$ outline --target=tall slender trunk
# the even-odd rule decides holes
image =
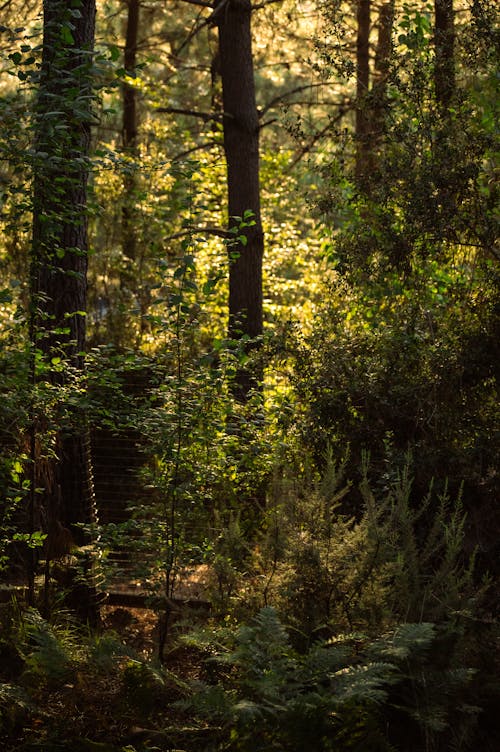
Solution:
[[[125,260],[135,261],[137,253],[136,225],[134,219],[134,210],[136,187],[136,177],[134,163],[137,153],[138,120],[137,115],[137,96],[135,87],[125,81],[122,91],[123,111],[122,134],[122,143],[125,156],[130,158],[131,163],[125,171],[123,187],[124,191],[122,215],[122,238]],[[134,76],[137,62],[137,48],[139,24],[139,0],[127,0],[128,8],[126,26],[126,34],[124,54],[124,68],[129,76]],[[130,273],[125,275],[127,280],[131,277]]]
[[[358,187],[363,190],[370,170],[367,161],[370,151],[370,119],[368,98],[370,83],[370,62],[369,55],[370,47],[369,43],[371,16],[371,0],[357,0],[357,28],[356,51],[356,98],[355,131],[356,150],[355,163],[355,176]]]
[[[447,109],[455,89],[455,72],[454,49],[455,42],[454,19],[453,0],[434,0],[435,20],[435,33],[434,37],[435,53],[434,81],[436,100],[442,108]]]
[[[124,66],[125,70],[129,76],[134,76],[137,63],[137,50],[139,26],[139,22],[140,4],[139,0],[127,0],[128,11],[127,13],[125,47],[124,52]],[[137,112],[136,89],[128,83],[124,83],[123,88],[123,149],[133,149],[136,145],[138,128],[137,117]]]
[[[374,153],[374,162],[376,162],[376,153],[385,132],[385,114],[387,106],[387,86],[393,49],[392,42],[392,31],[394,19],[394,0],[389,0],[380,7],[377,27],[378,35],[375,55],[374,76],[371,95],[372,107],[372,149]]]
[[[137,165],[138,155],[138,120],[136,87],[125,81],[122,86],[122,144],[124,159],[121,229],[123,259],[120,274],[120,284],[123,310],[118,314],[115,337],[118,346],[123,345],[126,335],[128,314],[127,309],[139,305],[141,316],[141,332],[146,311],[142,301],[138,281],[139,254],[137,225],[138,219],[136,206],[138,187]],[[137,64],[137,51],[140,17],[140,0],[126,0],[127,10],[124,56],[124,68],[128,76],[134,77]]]
[[[224,144],[227,166],[229,229],[239,226],[238,217],[243,217],[247,210],[253,213],[253,225],[244,228],[240,234],[246,236],[246,244],[238,241],[229,247],[229,337],[239,339],[245,335],[252,339],[259,337],[263,329],[262,298],[262,267],[264,243],[260,209],[259,162],[259,121],[256,103],[251,38],[251,0],[228,0],[217,5],[215,12],[219,30],[220,66],[223,94],[223,122]],[[246,402],[252,389],[259,386],[262,374],[242,367],[237,374],[235,389],[236,398]]]

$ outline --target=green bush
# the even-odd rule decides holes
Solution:
[[[368,290],[346,287],[332,295],[317,319],[315,328],[309,337],[292,337],[291,344],[295,361],[293,381],[299,406],[299,429],[301,440],[313,453],[319,466],[328,445],[339,458],[349,446],[348,476],[359,477],[362,453],[370,450],[373,475],[377,483],[384,484],[388,468],[403,467],[408,449],[414,454],[414,494],[417,499],[424,494],[433,481],[439,492],[448,485],[454,495],[463,483],[463,502],[470,511],[476,505],[491,511],[499,491],[499,405],[497,395],[500,355],[498,290],[483,276],[468,280],[474,292],[469,294],[462,274],[430,264],[404,283],[394,276]]]

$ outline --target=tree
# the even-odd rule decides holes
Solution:
[[[263,325],[262,302],[262,268],[264,241],[260,210],[259,161],[259,119],[256,105],[251,33],[251,0],[230,0],[217,3],[214,14],[219,28],[220,68],[222,81],[224,114],[223,118],[224,146],[227,164],[227,174],[229,230],[238,229],[246,212],[252,212],[252,223],[240,233],[236,232],[237,241],[229,246],[229,338],[240,339],[243,334],[252,340],[261,336]],[[257,387],[261,375],[242,367],[238,372],[235,393],[238,399],[246,401],[252,388]]]
[[[127,74],[133,77],[135,73],[136,64],[139,26],[140,8],[140,4],[138,0],[128,0],[127,5],[127,10],[126,33],[124,55],[124,68]],[[138,127],[136,93],[135,88],[126,81],[123,86],[123,131],[122,136],[124,149],[129,149],[136,146]]]
[[[138,219],[135,205],[138,188],[136,160],[138,156],[137,146],[138,130],[137,92],[134,85],[125,79],[122,85],[122,103],[123,107],[122,128],[122,143],[125,160],[123,182],[122,233],[123,266],[120,277],[121,293],[140,297],[136,269],[138,250]],[[124,58],[124,69],[128,77],[134,77],[136,73],[138,39],[140,15],[140,0],[127,0],[127,13]],[[124,336],[125,322],[118,326],[117,335],[120,341]],[[144,322],[145,307],[141,305],[141,330]]]
[[[366,449],[382,478],[385,464],[396,466],[410,449],[415,458],[415,500],[432,484],[463,494],[464,505],[475,522],[482,547],[487,550],[493,505],[498,492],[498,439],[494,427],[498,421],[498,376],[499,278],[493,238],[496,191],[493,177],[495,105],[493,78],[496,31],[493,17],[487,14],[489,3],[477,4],[456,18],[457,34],[453,32],[453,4],[435,5],[434,29],[430,10],[404,6],[397,17],[397,54],[390,57],[390,8],[383,25],[381,8],[369,106],[377,106],[375,73],[386,90],[382,100],[383,132],[375,120],[371,122],[384,139],[375,153],[376,166],[367,177],[367,187],[355,184],[356,168],[340,173],[337,161],[332,164],[333,179],[339,183],[329,207],[333,218],[331,259],[335,265],[335,284],[325,297],[329,301],[310,339],[312,360],[298,359],[297,380],[304,392],[298,394],[308,409],[303,431],[321,460],[328,446],[339,453],[348,445],[354,473]]]
[[[434,8],[435,28],[434,39],[435,51],[434,84],[436,100],[442,108],[448,108],[455,89],[455,71],[454,48],[455,41],[453,0],[434,0]]]
[[[368,107],[368,95],[370,83],[370,42],[371,0],[358,0],[357,5],[356,69],[356,116],[355,127],[356,149],[355,176],[359,187],[363,187],[370,169],[367,163],[370,152],[369,134],[371,125]]]
[[[88,248],[87,227],[87,183],[89,168],[90,129],[92,120],[92,79],[95,18],[95,0],[81,0],[69,5],[62,0],[44,0],[43,31],[43,49],[35,114],[33,213],[31,276],[31,334],[34,351],[33,377],[35,381],[46,380],[55,387],[63,389],[72,377],[80,381],[83,374],[86,324],[86,283]],[[48,536],[47,553],[62,553],[60,545],[64,539],[66,548],[70,546],[69,538],[81,544],[88,540],[76,523],[91,523],[94,513],[88,432],[79,409],[70,409],[68,424],[59,427],[56,438],[55,461],[47,474],[44,503],[45,524]]]
[[[379,6],[377,25],[377,35],[375,49],[372,54],[370,41],[372,9],[370,0],[358,0],[357,13],[356,62],[356,108],[355,131],[356,152],[355,159],[355,180],[358,188],[369,193],[377,163],[377,155],[384,131],[384,113],[387,105],[386,98],[387,82],[390,69],[392,50],[392,32],[394,17],[394,0],[389,0]],[[373,56],[373,66],[369,65]]]

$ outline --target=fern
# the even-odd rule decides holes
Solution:
[[[453,652],[449,642],[453,635],[450,629],[429,623],[400,625],[395,631],[373,642],[367,649],[367,655],[374,659],[390,660],[396,669],[386,702],[387,709],[392,717],[392,731],[389,727],[390,735],[409,734],[412,738],[407,751],[439,748],[439,740],[443,737],[448,738],[457,731],[464,735],[473,724],[480,708],[464,702],[475,671],[462,666],[456,667],[452,664]],[[404,731],[409,721],[414,723],[413,729]]]
[[[463,609],[474,592],[473,581],[474,557],[467,557],[464,552],[464,531],[466,519],[460,496],[452,501],[446,489],[439,495],[435,495],[432,482],[427,493],[416,506],[411,502],[412,488],[411,466],[413,461],[409,455],[403,470],[397,470],[389,480],[385,496],[379,500],[375,498],[368,479],[368,464],[363,467],[363,480],[360,487],[366,509],[360,527],[365,526],[368,540],[378,540],[380,544],[378,567],[386,565],[387,583],[387,592],[393,599],[389,605],[394,618],[399,620],[412,621],[431,620],[435,622],[449,617],[452,612]]]
[[[155,708],[163,706],[170,695],[177,697],[181,694],[186,694],[188,690],[187,684],[162,665],[149,662],[135,658],[129,658],[125,664],[121,673],[125,696],[129,705],[141,714],[144,718],[148,717]]]
[[[46,621],[35,609],[28,609],[24,616],[24,624],[27,640],[27,647],[32,646],[31,650],[25,656],[26,669],[24,677],[41,683],[60,684],[68,680],[73,672],[73,660],[72,653],[75,647],[74,637],[70,630],[57,629]]]
[[[251,624],[242,626],[236,634],[236,646],[230,653],[224,652],[222,658],[225,665],[234,667],[227,679],[227,688],[197,685],[192,702],[194,708],[205,717],[211,713],[228,724],[238,750],[286,749],[290,751],[312,749],[319,751],[334,749],[329,744],[343,725],[339,722],[345,715],[352,723],[365,730],[361,736],[366,740],[375,729],[380,741],[372,749],[388,750],[389,746],[383,744],[380,730],[375,720],[378,706],[386,700],[389,687],[394,680],[395,666],[387,661],[368,660],[357,648],[364,638],[359,635],[351,635],[314,646],[304,654],[297,653],[292,646],[287,631],[273,608],[267,607],[259,612]],[[339,751],[352,749],[347,742]]]
[[[412,624],[414,623],[400,625],[392,633],[374,641],[367,649],[367,655],[376,658],[382,658],[386,660],[400,663],[418,654],[421,655],[428,651],[435,637],[435,627],[433,623],[425,623]]]
[[[465,668],[446,665],[436,668],[436,653],[440,653],[446,636],[441,628],[431,623],[402,624],[373,641],[361,633],[343,634],[298,653],[293,647],[288,633],[274,608],[266,607],[260,611],[251,623],[242,626],[230,640],[231,646],[212,654],[211,660],[219,660],[226,671],[217,676],[217,685],[195,684],[192,698],[183,702],[183,709],[192,708],[204,718],[216,719],[225,725],[230,739],[225,749],[246,752],[285,749],[289,752],[368,752],[391,752],[406,749],[397,736],[413,723],[410,749],[425,749],[427,741],[439,739],[445,730],[448,735],[454,719],[461,734],[465,733],[467,723],[473,722],[477,708],[465,702],[465,691],[474,673]],[[228,639],[227,631],[222,636],[212,631],[213,646]]]
[[[119,641],[119,639],[111,634],[104,635],[102,634],[90,635],[88,650],[88,662],[97,669],[97,671],[104,674],[112,672],[117,669],[120,659],[124,657],[133,657],[133,651],[128,647]]]

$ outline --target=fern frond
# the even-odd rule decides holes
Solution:
[[[34,609],[28,609],[24,616],[26,634],[34,649],[25,657],[26,667],[26,673],[32,676],[38,676],[43,681],[59,683],[66,681],[72,673],[72,656],[68,645],[56,633],[55,629]]]
[[[410,623],[401,625],[391,634],[378,639],[368,646],[366,653],[369,656],[374,657],[383,658],[389,661],[395,661],[399,663],[406,660],[418,652],[427,651],[430,647],[435,637],[435,625],[431,623],[423,622],[419,623]]]
[[[340,706],[354,701],[358,703],[372,703],[376,704],[384,702],[387,698],[387,685],[394,680],[395,668],[392,663],[375,662],[357,666],[350,666],[335,673],[330,678],[336,704]]]

